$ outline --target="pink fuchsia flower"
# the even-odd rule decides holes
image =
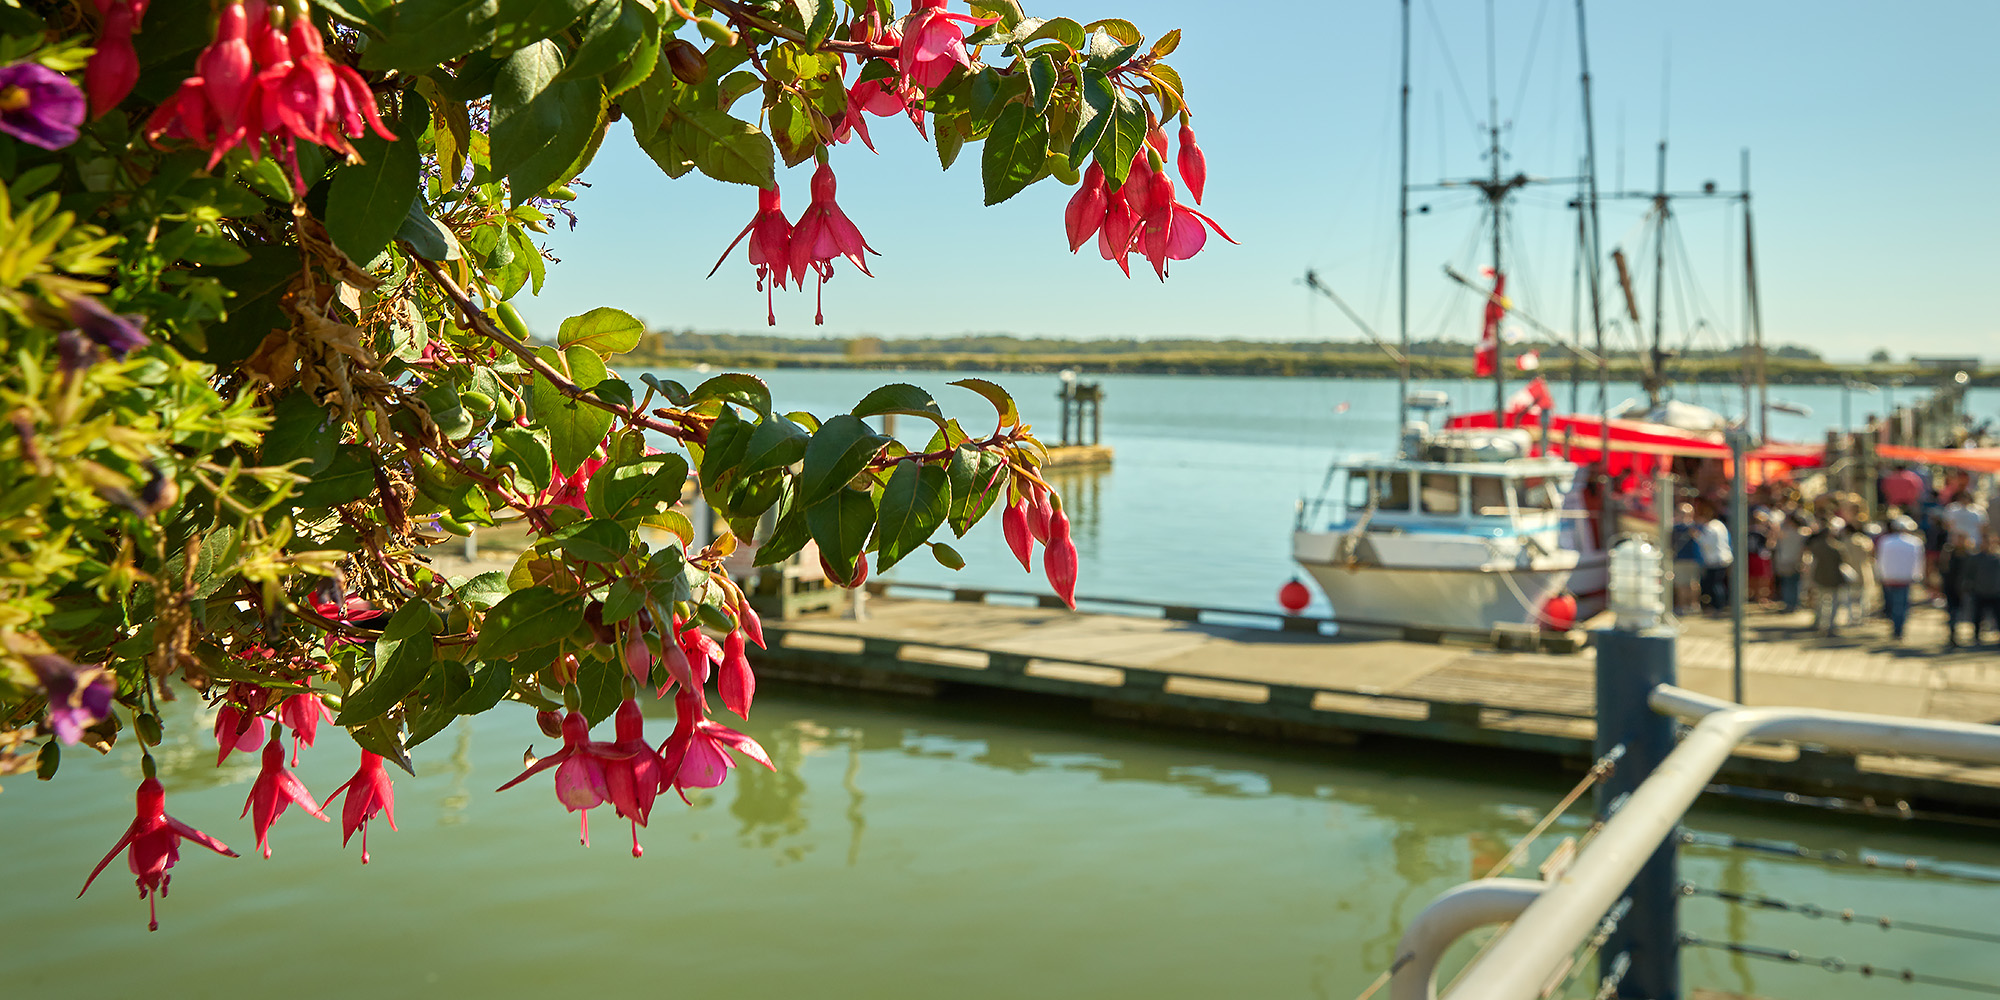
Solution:
[[[393,785],[385,771],[381,756],[363,750],[359,769],[350,779],[327,797],[326,806],[330,808],[334,799],[347,794],[342,812],[343,848],[357,829],[362,833],[361,862],[366,865],[370,859],[366,842],[368,821],[378,814],[384,815],[392,830],[396,829],[393,813]]]
[[[148,775],[139,785],[136,796],[136,816],[120,839],[90,874],[79,896],[86,892],[94,880],[121,850],[128,851],[128,866],[135,875],[141,897],[149,901],[149,930],[157,930],[158,925],[153,895],[166,896],[170,879],[168,871],[179,859],[178,843],[183,837],[231,858],[239,856],[218,840],[164,813],[164,787],[151,773],[150,757],[147,762]]]
[[[28,655],[25,659],[43,688],[46,697],[48,726],[62,743],[75,744],[82,737],[83,730],[108,716],[115,686],[108,672],[101,665],[80,665],[53,653]]]
[[[102,21],[94,51],[85,67],[85,88],[88,94],[91,119],[101,117],[124,99],[136,83],[140,68],[132,36],[144,14],[145,4],[118,0],[99,4]]]
[[[677,725],[673,733],[659,751],[663,760],[663,786],[675,787],[685,800],[685,788],[715,788],[724,781],[728,770],[736,765],[728,750],[733,749],[770,769],[776,769],[764,750],[753,738],[704,718],[704,702],[697,693],[684,689],[676,694]]]
[[[1204,224],[1230,243],[1237,243],[1215,221],[1199,211],[1178,202],[1172,180],[1163,172],[1153,172],[1150,177],[1146,208],[1142,216],[1140,238],[1143,254],[1154,267],[1160,279],[1164,281],[1169,269],[1168,261],[1189,259],[1204,247],[1207,234]]]
[[[0,132],[32,145],[51,150],[63,148],[76,140],[86,112],[86,101],[83,93],[64,75],[39,64],[30,62],[0,66]]]
[[[263,716],[267,703],[268,693],[265,689],[251,685],[233,685],[218,711],[214,732],[219,748],[217,763],[218,768],[233,750],[254,751],[265,743],[265,720]]]
[[[1002,520],[1003,534],[1008,545],[1026,571],[1032,572],[1033,540],[1029,525],[1028,505],[1025,496],[1011,504],[1003,511]]]
[[[744,631],[740,628],[731,632],[725,637],[718,677],[718,689],[725,707],[740,718],[747,718],[755,691],[755,678],[745,652]]]
[[[1197,203],[1201,203],[1206,177],[1205,157],[1197,143],[1196,137],[1190,123],[1184,118],[1179,134],[1179,149],[1177,159],[1177,167],[1182,180]]]
[[[1098,231],[1098,244],[1101,257],[1117,264],[1126,275],[1130,277],[1129,256],[1138,227],[1138,217],[1129,204],[1126,196],[1131,186],[1130,180],[1118,190],[1109,194],[1102,224]]]
[[[567,472],[556,466],[552,481],[540,498],[540,504],[568,506],[588,514],[586,491],[589,479],[606,464],[607,459],[594,454],[581,462],[575,471]]]
[[[274,732],[262,751],[262,766],[240,816],[251,816],[257,836],[257,847],[267,859],[272,855],[267,836],[270,828],[289,806],[297,804],[310,814],[324,821],[328,819],[300,781],[286,766],[281,734]]]
[[[1077,191],[1068,202],[1065,213],[1066,233],[1072,253],[1076,253],[1104,224],[1108,201],[1106,178],[1100,165],[1093,160],[1086,170]]]
[[[816,301],[816,325],[823,325],[823,286],[833,275],[832,260],[838,256],[845,256],[865,275],[871,276],[863,253],[877,254],[836,203],[836,181],[829,164],[820,163],[811,182],[812,200],[792,230],[790,242],[790,269],[800,285],[808,267],[818,275]]]
[[[301,692],[287,698],[281,703],[277,713],[279,722],[292,730],[295,738],[292,763],[296,767],[299,745],[311,746],[315,743],[318,724],[324,719],[330,720],[332,715],[318,695],[311,692]]]
[[[823,552],[819,560],[822,571],[827,579],[844,588],[853,589],[861,587],[866,581],[868,574],[868,561],[867,556],[864,551],[856,556],[853,572],[851,578],[843,578]]]
[[[632,826],[632,853],[634,857],[643,856],[643,850],[638,841],[638,828],[647,824],[652,806],[662,786],[664,764],[655,750],[645,741],[643,733],[643,713],[636,699],[628,698],[621,703],[614,716],[616,739],[614,743],[590,743],[590,752],[600,759],[606,787],[606,798],[612,802],[616,814],[629,820]]]
[[[1070,609],[1075,610],[1074,593],[1078,568],[1078,554],[1070,533],[1070,523],[1066,513],[1059,508],[1053,511],[1050,521],[1049,537],[1044,548],[1044,570],[1052,588]]]
[[[999,19],[952,13],[945,10],[946,0],[915,0],[911,12],[903,22],[899,67],[906,84],[928,90],[941,84],[955,67],[963,67],[970,71],[975,67],[964,44],[964,32],[957,22],[976,27],[997,23]]]
[[[779,189],[775,187],[758,190],[758,210],[753,218],[725,250],[709,274],[713,276],[736,246],[749,236],[748,260],[755,267],[759,287],[767,292],[767,318],[769,325],[775,326],[775,314],[771,296],[774,289],[784,287],[790,258],[791,225],[783,214]],[[803,271],[795,275],[802,281]]]
[[[589,722],[580,712],[567,712],[562,723],[563,747],[548,757],[538,760],[513,779],[495,790],[503,791],[550,767],[556,767],[555,786],[557,797],[569,811],[581,813],[581,843],[588,847],[588,810],[602,804],[610,797],[605,771],[605,761],[619,759],[622,752],[614,749],[612,744],[593,744],[589,739]]]

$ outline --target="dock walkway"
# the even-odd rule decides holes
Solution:
[[[1105,715],[1276,736],[1349,742],[1378,733],[1587,759],[1592,735],[1594,652],[1565,655],[1507,652],[1475,647],[1279,629],[1252,616],[1157,607],[1152,614],[1072,612],[986,594],[888,584],[867,601],[865,621],[827,617],[766,622],[771,648],[758,658],[759,674],[786,679],[920,693],[966,684],[1085,699]],[[1942,611],[1919,608],[1903,645],[1889,642],[1885,623],[1870,621],[1828,640],[1811,634],[1809,614],[1752,613],[1746,658],[1746,701],[1970,722],[2000,722],[2000,653],[1991,648],[1943,654]],[[1873,797],[1869,807],[2000,811],[2000,770],[1905,758],[1848,757],[1788,746],[1746,748],[1727,773],[1731,781],[1811,794]],[[1684,619],[1679,645],[1681,686],[1721,697],[1731,694],[1731,636],[1727,618]],[[900,596],[928,591],[944,600]]]

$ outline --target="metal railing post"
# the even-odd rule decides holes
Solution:
[[[1600,759],[1621,743],[1625,749],[1614,770],[1596,786],[1596,811],[1600,822],[1606,819],[1621,800],[1639,787],[1675,748],[1675,720],[1653,712],[1647,700],[1657,687],[1676,683],[1675,634],[1670,628],[1658,626],[1648,629],[1610,628],[1596,633],[1596,731],[1594,753]],[[1601,968],[1607,971],[1620,954],[1629,956],[1630,965],[1618,984],[1616,997],[1676,1000],[1682,995],[1679,970],[1677,840],[1665,837],[1629,884],[1631,908],[1599,951]]]

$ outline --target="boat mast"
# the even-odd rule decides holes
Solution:
[[[1656,220],[1655,241],[1656,258],[1653,303],[1654,316],[1650,365],[1646,373],[1647,379],[1646,389],[1650,408],[1657,409],[1661,404],[1665,378],[1664,364],[1667,353],[1663,348],[1664,286],[1664,244],[1668,235],[1669,201],[1665,188],[1667,143],[1664,137],[1659,141],[1657,159],[1657,184],[1654,206]]]
[[[1745,335],[1747,340],[1754,345],[1754,359],[1757,390],[1758,441],[1763,444],[1769,442],[1768,421],[1769,412],[1767,364],[1761,324],[1761,313],[1756,273],[1752,232],[1750,198],[1749,149],[1742,150],[1742,194],[1744,217],[1745,272],[1748,318]]]
[[[1398,310],[1400,350],[1397,435],[1401,436],[1408,423],[1408,404],[1410,375],[1408,314],[1409,302],[1409,183],[1410,59],[1410,0],[1402,0],[1402,66],[1399,202],[1399,295]]]
[[[1500,169],[1500,124],[1498,118],[1494,15],[1493,0],[1488,0],[1487,7],[1489,90],[1490,179],[1484,187],[1492,212],[1492,264],[1496,286],[1504,274],[1502,253],[1504,200],[1514,184],[1502,184]],[[1496,320],[1494,334],[1494,350],[1495,426],[1499,427],[1505,408],[1505,356],[1499,329],[1500,320]]]
[[[1605,478],[1608,467],[1610,439],[1608,425],[1609,390],[1609,371],[1604,340],[1599,263],[1598,196],[1591,91],[1591,78],[1588,59],[1585,0],[1576,0],[1577,27],[1586,146],[1585,179],[1587,190],[1583,211],[1588,212],[1587,275],[1598,368],[1600,424],[1599,476]]]

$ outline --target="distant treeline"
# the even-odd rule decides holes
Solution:
[[[1070,369],[1083,373],[1194,374],[1259,376],[1394,377],[1398,367],[1378,347],[1367,342],[1194,340],[1074,340],[993,334],[918,338],[808,338],[765,335],[657,331],[626,356],[627,362],[682,367],[697,364],[751,368],[824,368],[970,370],[1049,372]],[[1846,377],[1873,380],[1901,376],[1917,381],[1937,373],[1915,365],[1840,365],[1827,362],[1816,351],[1793,344],[1770,349],[1766,367],[1772,382],[1836,382]],[[1468,378],[1473,373],[1472,346],[1461,341],[1430,341],[1413,344],[1409,352],[1415,377],[1445,379]],[[1743,351],[1685,351],[1671,362],[1672,375],[1681,382],[1734,382],[1741,378]],[[1571,362],[1558,349],[1541,350],[1542,372],[1552,378],[1568,378]],[[1636,380],[1641,374],[1636,358],[1613,358],[1610,375],[1616,380]],[[1594,377],[1594,369],[1584,367],[1584,377]],[[1974,376],[1983,385],[1994,378]]]

